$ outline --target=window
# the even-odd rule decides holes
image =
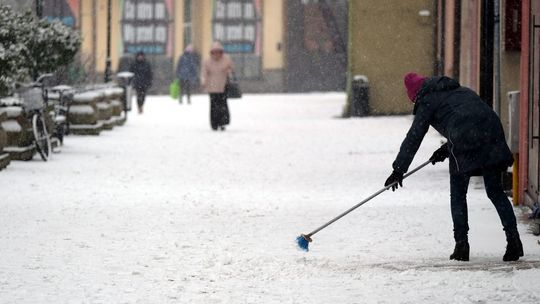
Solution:
[[[237,78],[252,79],[261,77],[261,47],[262,39],[261,35],[262,31],[261,26],[261,0],[214,0],[213,25],[212,24],[213,33],[213,39],[222,43],[226,53],[229,53],[235,64]]]
[[[192,33],[192,1],[190,0],[184,0],[184,14],[183,39],[183,43],[184,47],[186,47],[190,44],[192,43],[192,38],[193,40]]]
[[[135,53],[142,51],[148,54],[158,54],[163,55],[167,53],[169,42],[169,14],[165,0],[124,0],[122,15],[122,35],[125,53]]]

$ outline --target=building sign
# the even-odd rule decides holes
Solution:
[[[225,52],[231,54],[237,68],[237,75],[243,78],[251,78],[260,76],[260,68],[261,62],[260,58],[262,41],[261,38],[261,0],[214,0],[213,25],[213,39],[222,42]]]
[[[170,25],[169,18],[172,12],[172,0],[124,0],[122,14],[122,36],[124,52],[133,54],[142,51],[149,54],[171,55],[171,33],[172,29]]]
[[[261,8],[260,0],[215,0],[214,11],[213,33],[214,39],[222,42],[226,52],[231,53],[256,53],[260,52],[260,34],[261,30],[260,6]]]
[[[50,21],[55,20],[59,20],[65,25],[72,28],[76,26],[79,13],[80,0],[43,0],[43,17]]]

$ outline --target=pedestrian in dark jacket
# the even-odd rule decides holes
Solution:
[[[468,222],[466,197],[470,176],[482,174],[487,195],[497,210],[506,235],[507,246],[503,261],[515,261],[524,254],[516,223],[516,219],[511,204],[503,190],[501,175],[513,162],[513,157],[506,143],[503,129],[497,114],[471,89],[461,86],[456,80],[446,77],[436,77],[426,78],[414,73],[408,73],[405,77],[404,82],[409,99],[414,103],[413,113],[415,117],[411,127],[401,145],[400,150],[393,164],[393,172],[385,182],[385,186],[393,185],[391,190],[395,190],[402,185],[403,176],[407,171],[428,129],[432,126],[447,139],[447,143],[434,152],[430,159],[433,164],[449,158],[451,209],[454,229],[455,249],[449,259],[465,261],[469,261]]]
[[[136,91],[137,95],[137,100],[138,110],[140,114],[142,114],[147,90],[152,86],[153,77],[152,70],[150,64],[146,61],[144,52],[139,52],[136,54],[135,61],[131,65],[129,71],[134,73],[133,82],[133,86]]]
[[[184,52],[179,59],[176,70],[176,75],[179,80],[180,84],[180,90],[179,101],[181,105],[184,94],[187,98],[187,103],[190,104],[191,102],[191,92],[195,87],[198,81],[199,77],[199,70],[200,60],[199,56],[195,52],[193,46],[189,44],[184,51]]]

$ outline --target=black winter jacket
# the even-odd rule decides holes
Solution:
[[[129,70],[134,74],[133,80],[133,84],[134,88],[138,90],[142,90],[146,91],[152,84],[153,76],[150,64],[146,60],[142,61],[135,60],[131,65]]]
[[[406,173],[428,129],[431,125],[448,140],[448,144],[451,174],[464,173],[469,173],[486,168],[493,168],[504,170],[513,163],[513,157],[506,143],[503,129],[499,118],[493,110],[471,89],[462,86],[455,80],[444,76],[428,78],[418,93],[413,112],[415,116],[411,127],[401,146],[397,157],[393,164],[394,170],[401,173]]]

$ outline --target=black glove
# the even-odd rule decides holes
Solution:
[[[449,157],[449,153],[447,143],[446,143],[443,145],[433,153],[429,160],[431,161],[433,165],[438,162],[442,162],[447,158]]]
[[[385,183],[385,187],[390,186],[388,185],[395,184],[391,186],[393,192],[394,191],[398,188],[398,185],[402,187],[403,174],[395,171],[393,171],[391,175],[388,178]]]

